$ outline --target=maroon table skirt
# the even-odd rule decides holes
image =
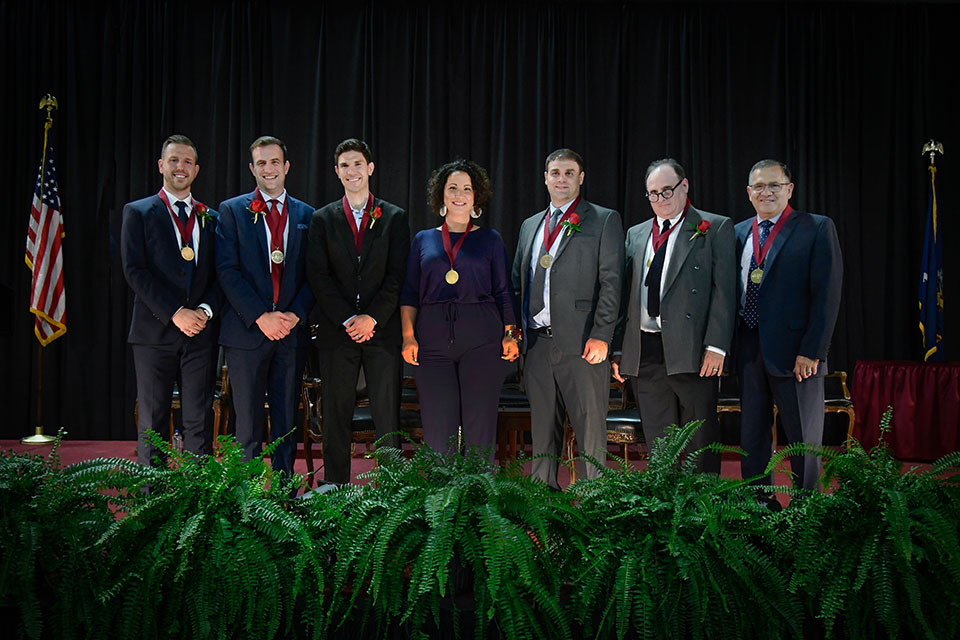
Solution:
[[[854,435],[868,449],[878,443],[880,418],[889,405],[893,407],[892,432],[885,438],[895,458],[910,460],[933,460],[945,454],[960,449],[960,363],[924,363],[905,361],[857,361],[850,385],[856,416]]]

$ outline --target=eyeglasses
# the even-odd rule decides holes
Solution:
[[[672,198],[677,187],[685,180],[682,177],[681,180],[672,187],[665,189],[660,192],[648,192],[645,194],[650,202],[657,202],[661,198],[668,200]]]
[[[774,182],[769,184],[759,183],[749,186],[749,187],[753,193],[759,194],[763,193],[764,190],[769,189],[771,193],[775,194],[780,192],[783,187],[792,183],[782,183]]]

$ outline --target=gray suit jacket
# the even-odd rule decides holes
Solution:
[[[563,230],[557,241],[560,245],[550,272],[550,314],[555,343],[562,353],[580,355],[588,338],[594,338],[608,343],[612,342],[620,305],[623,253],[623,229],[620,215],[614,210],[598,206],[581,199],[576,211],[580,218],[580,230],[569,235]],[[546,209],[525,220],[522,225],[512,271],[512,282],[516,298],[521,306],[523,329],[527,331],[530,281],[529,268],[534,237],[547,213]]]
[[[672,252],[661,291],[661,326],[667,375],[700,371],[704,348],[709,345],[723,350],[729,354],[735,318],[736,267],[734,224],[728,217],[701,211],[690,205],[685,216]],[[652,232],[653,218],[629,228],[626,238],[626,260],[623,298],[628,301],[623,308],[614,346],[614,351],[622,351],[620,370],[622,375],[637,376],[640,359],[640,337],[641,293],[644,254]],[[701,220],[710,224],[705,234],[693,236]]]

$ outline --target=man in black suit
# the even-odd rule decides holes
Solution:
[[[550,206],[523,221],[512,271],[513,288],[521,302],[525,352],[524,385],[530,403],[533,453],[559,455],[563,435],[557,420],[558,398],[566,409],[581,451],[603,464],[606,456],[606,418],[609,402],[610,365],[607,356],[619,313],[624,242],[622,220],[616,211],[587,202],[579,193],[585,176],[582,156],[569,149],[558,149],[546,157],[544,181],[550,196]],[[533,460],[532,474],[557,489],[557,462],[542,458]],[[597,477],[601,470],[590,463],[585,471],[586,478]]]
[[[742,476],[747,478],[761,475],[771,457],[773,402],[777,404],[789,443],[822,444],[824,417],[824,396],[823,377],[827,370],[826,359],[840,304],[843,267],[837,232],[830,217],[793,210],[789,203],[794,187],[788,166],[776,160],[762,160],[751,167],[746,191],[758,215],[735,225],[739,264],[736,351],[741,393],[741,443],[748,455],[741,460]],[[819,489],[820,456],[790,456],[795,486],[813,490]],[[765,476],[757,483],[769,487],[772,478]]]
[[[253,192],[226,200],[220,205],[221,217],[217,241],[217,270],[225,300],[220,341],[224,348],[236,414],[236,434],[248,460],[260,454],[265,394],[269,405],[272,441],[285,437],[273,450],[271,465],[274,470],[287,476],[292,475],[296,451],[295,416],[300,397],[302,371],[309,342],[308,317],[314,300],[305,279],[305,259],[308,226],[313,207],[291,196],[285,188],[285,179],[290,167],[285,143],[276,138],[264,135],[251,143],[249,167],[257,185]]]
[[[200,454],[211,453],[212,439],[206,425],[206,415],[211,406],[216,376],[217,346],[217,320],[221,299],[214,265],[216,214],[191,196],[191,186],[199,171],[197,147],[185,136],[173,135],[164,141],[158,166],[163,178],[163,187],[158,194],[124,205],[121,232],[121,252],[124,275],[135,295],[128,341],[132,346],[137,380],[138,424],[138,462],[148,465],[157,451],[142,437],[148,428],[163,434],[169,420],[174,383],[179,381],[184,449]]]
[[[307,276],[320,312],[316,342],[319,350],[324,448],[324,476],[326,481],[341,484],[350,482],[350,436],[358,377],[362,365],[368,390],[371,411],[378,437],[399,429],[400,382],[401,378],[399,296],[404,278],[410,238],[407,216],[402,209],[371,194],[368,182],[375,168],[368,144],[352,137],[340,143],[334,153],[334,170],[344,186],[344,196],[314,212],[310,225],[307,259]],[[395,436],[387,443],[396,447],[399,443]]]
[[[627,231],[622,316],[615,347],[623,353],[612,358],[613,376],[623,383],[625,375],[632,378],[645,440],[650,447],[664,433],[667,426],[697,420],[705,421],[690,443],[694,451],[720,439],[716,408],[717,385],[715,376],[719,376],[732,338],[735,312],[734,243],[733,223],[730,218],[696,209],[688,199],[689,183],[682,165],[670,158],[650,163],[645,176],[647,195],[655,215]],[[720,455],[706,452],[698,459],[698,470],[720,473]]]

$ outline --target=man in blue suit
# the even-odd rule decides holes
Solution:
[[[827,370],[826,359],[839,308],[843,267],[837,232],[831,218],[794,210],[788,205],[794,186],[788,166],[776,160],[763,160],[752,166],[746,190],[757,215],[736,225],[739,266],[738,290],[737,367],[741,390],[741,444],[748,454],[741,462],[743,478],[760,476],[771,458],[773,405],[776,401],[788,441],[821,445],[824,419],[824,396],[823,377]],[[795,486],[812,490],[819,489],[820,456],[790,456]],[[770,476],[758,479],[758,485],[771,485]],[[767,494],[763,498],[770,502],[774,496]]]
[[[157,452],[143,437],[148,428],[163,434],[169,419],[174,382],[179,382],[185,449],[198,454],[210,453],[212,442],[206,423],[206,415],[211,406],[216,375],[217,321],[222,298],[217,282],[214,262],[216,214],[191,196],[191,186],[199,171],[196,146],[184,135],[172,135],[163,142],[158,168],[163,177],[163,188],[155,195],[129,203],[123,209],[121,233],[121,252],[124,275],[135,295],[128,341],[132,346],[137,382],[138,422],[138,462],[148,465]]]
[[[308,229],[313,207],[290,196],[283,187],[290,164],[286,157],[286,145],[277,138],[263,136],[252,142],[250,169],[258,184],[253,192],[230,199],[220,204],[221,222],[218,228],[217,271],[225,297],[220,342],[224,347],[236,415],[236,434],[248,460],[260,454],[265,394],[270,408],[271,439],[275,441],[286,436],[274,451],[271,459],[274,470],[287,475],[292,474],[296,450],[296,437],[289,433],[293,427],[301,385],[301,374],[309,341],[308,316],[314,300],[305,278],[305,262]]]

